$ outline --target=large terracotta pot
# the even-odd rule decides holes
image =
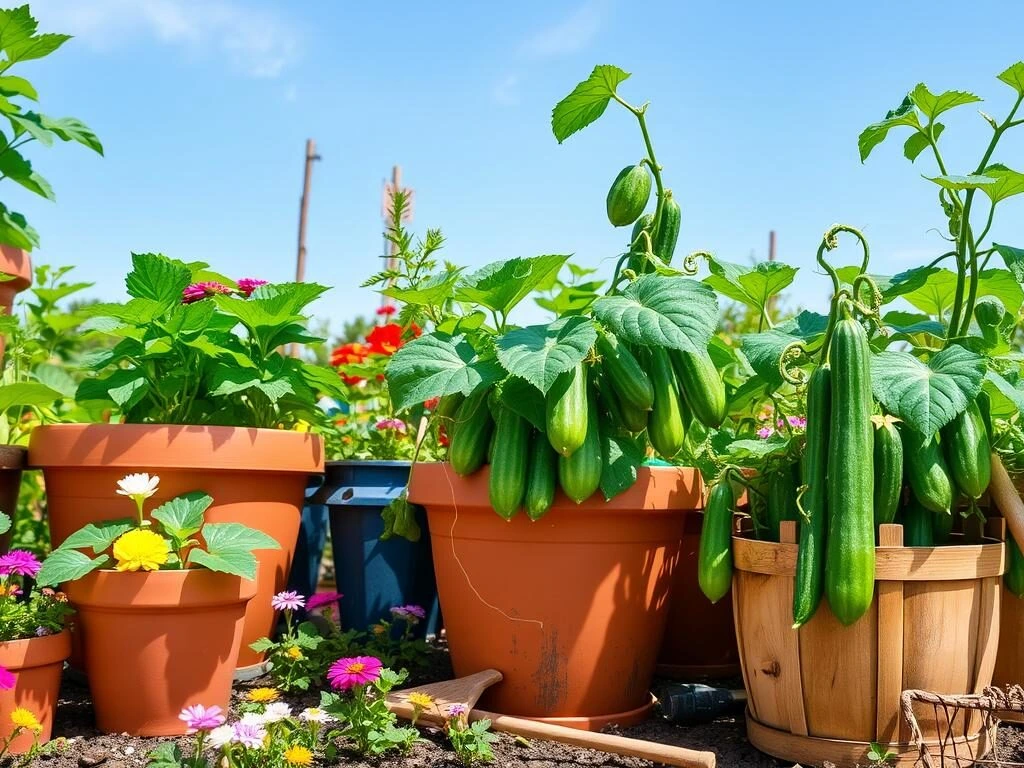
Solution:
[[[504,674],[504,681],[488,690],[483,699],[485,708],[507,714],[547,719],[574,727],[597,729],[609,723],[630,724],[646,717],[650,706],[649,687],[665,625],[684,514],[701,506],[700,484],[693,470],[644,467],[633,487],[607,504],[599,494],[578,506],[559,492],[552,509],[537,523],[520,513],[507,523],[490,508],[487,469],[461,479],[448,464],[416,464],[412,473],[409,499],[427,508],[439,594],[454,670],[459,677],[492,667]]]
[[[64,661],[68,658],[71,649],[70,634],[66,630],[56,635],[0,643],[0,664],[15,675],[16,681],[14,689],[0,690],[0,742],[5,741],[14,730],[9,716],[13,710],[20,707],[32,711],[42,726],[42,731],[36,736],[29,732],[23,732],[10,744],[9,751],[13,754],[23,754],[31,748],[36,738],[41,745],[51,738],[54,712],[57,702]]]
[[[127,473],[147,472],[161,476],[159,493],[147,502],[147,511],[180,494],[202,489],[215,500],[205,516],[208,522],[239,522],[267,533],[280,543],[281,550],[259,550],[255,597],[248,607],[238,666],[245,668],[260,664],[264,656],[249,650],[249,644],[272,633],[276,619],[270,604],[271,596],[285,587],[294,553],[308,475],[323,470],[323,446],[319,437],[306,433],[246,428],[152,425],[96,424],[42,426],[33,431],[29,448],[29,464],[44,469],[52,541],[55,546],[89,522],[129,517],[135,512],[131,502],[115,494],[117,481]]]
[[[735,570],[733,585],[737,636],[748,699],[747,728],[749,741],[760,750],[784,760],[815,766],[826,760],[842,768],[865,764],[870,742],[877,742],[898,755],[896,765],[914,766],[920,757],[899,710],[902,690],[917,689],[946,694],[976,694],[991,683],[999,633],[1000,577],[1005,567],[1005,548],[1000,541],[986,539],[984,544],[935,547],[902,547],[902,525],[882,525],[876,555],[876,593],[869,611],[851,627],[841,626],[824,600],[811,620],[798,630],[792,629],[792,596],[797,551],[795,522],[783,522],[782,543],[754,541],[745,533],[732,539]],[[946,767],[966,766],[989,751],[992,734],[984,730],[980,713],[959,716],[953,726],[955,739],[946,743]],[[935,713],[930,705],[914,709],[930,750],[937,756],[946,721],[937,731]]]
[[[0,446],[0,510],[9,516],[13,517],[16,510],[21,483],[22,472],[25,465],[27,452],[25,448],[20,446]],[[12,531],[5,534],[0,534],[0,554],[4,554],[9,550]]]
[[[29,253],[21,249],[5,244],[0,244],[0,274],[13,278],[0,281],[0,314],[10,314],[16,294],[25,290],[31,286],[33,273],[31,259]],[[0,362],[2,362],[6,341],[5,336],[0,333]]]
[[[234,672],[242,640],[246,604],[258,593],[255,581],[196,568],[182,571],[124,572],[103,569],[66,585],[68,596],[77,608],[77,630],[83,634],[84,666],[92,696],[97,727],[105,733],[126,733],[137,736],[163,736],[184,734],[186,726],[178,717],[184,707],[199,704],[228,709]]]

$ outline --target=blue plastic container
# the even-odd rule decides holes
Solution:
[[[315,475],[310,477],[306,490],[306,502],[303,508],[299,534],[287,588],[305,596],[313,595],[317,590],[323,551],[326,544],[328,527],[328,512],[325,504],[312,503],[311,498],[323,487],[324,475]]]
[[[402,493],[408,481],[411,463],[398,461],[334,461],[326,464],[324,486],[310,498],[312,503],[322,503],[327,505],[336,576],[337,591],[344,594],[340,608],[342,628],[364,630],[389,614],[389,609],[396,605],[417,604],[427,609],[427,621],[419,626],[420,633],[436,634],[440,626],[440,616],[429,535],[425,514],[418,518],[422,534],[420,541],[414,543],[399,537],[380,542],[383,525],[381,510]]]

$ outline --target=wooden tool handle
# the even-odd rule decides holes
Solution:
[[[1008,529],[1018,544],[1024,544],[1024,504],[1005,468],[997,454],[993,452],[991,460],[991,471],[990,494],[993,501],[1006,521]]]
[[[685,768],[716,768],[716,756],[714,752],[692,750],[648,741],[580,730],[532,720],[496,714],[474,709],[468,714],[471,720],[489,719],[493,730],[592,749],[608,753],[645,759],[658,763]]]

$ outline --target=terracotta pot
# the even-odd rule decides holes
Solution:
[[[1000,577],[1005,567],[1005,549],[1001,541],[986,539],[983,544],[934,547],[902,547],[902,525],[882,525],[876,552],[876,593],[869,611],[851,627],[841,626],[824,599],[813,618],[798,630],[791,629],[793,584],[798,547],[795,522],[783,522],[782,543],[760,542],[741,534],[732,539],[735,571],[733,586],[737,636],[748,698],[747,727],[749,741],[761,751],[791,762],[815,765],[827,760],[841,768],[865,764],[869,743],[878,742],[897,755],[895,764],[908,767],[918,764],[919,754],[901,714],[900,696],[903,690],[917,689],[946,694],[978,694],[991,683],[999,633]],[[945,742],[945,767],[968,766],[989,751],[993,734],[984,729],[980,712],[954,718],[954,738]],[[946,729],[944,718],[937,729],[934,708],[921,705],[914,709],[929,749],[937,758]]]
[[[98,729],[107,733],[126,733],[137,736],[164,736],[185,734],[185,724],[177,718],[183,707],[200,704],[228,709],[233,677],[242,639],[246,604],[258,593],[255,581],[202,569],[180,571],[124,572],[103,569],[66,585],[68,596],[77,608],[77,629],[83,634],[84,669],[89,681]]]
[[[215,499],[206,516],[208,522],[238,522],[263,531],[281,543],[281,550],[260,550],[255,599],[249,604],[239,660],[240,668],[260,664],[264,656],[249,650],[249,644],[274,631],[275,616],[269,602],[274,593],[284,588],[293,559],[308,475],[323,470],[323,449],[320,437],[292,431],[221,427],[108,424],[78,425],[44,425],[34,430],[29,447],[29,464],[44,469],[52,541],[56,545],[89,522],[130,517],[135,511],[132,503],[115,494],[117,481],[127,473],[147,472],[161,476],[159,493],[147,502],[147,511],[185,492],[203,490]]]
[[[22,472],[26,462],[27,450],[20,446],[0,446],[0,510],[13,518],[17,505],[21,482]],[[9,550],[12,532],[0,535],[0,554],[4,554]]]
[[[27,289],[31,286],[33,273],[31,259],[29,253],[25,251],[6,244],[0,244],[0,273],[14,278],[0,281],[0,314],[10,314],[16,294]],[[4,335],[0,333],[0,361],[2,361],[5,349],[6,339]]]
[[[71,647],[70,633],[65,631],[55,635],[0,643],[0,665],[12,672],[16,678],[15,688],[8,690],[0,690],[0,741],[7,740],[13,731],[9,715],[15,708],[22,707],[31,711],[39,721],[43,728],[37,739],[41,745],[51,738],[54,711],[57,703],[64,661],[69,657]],[[35,738],[32,733],[22,732],[10,745],[11,754],[23,754],[31,748]]]
[[[734,677],[740,675],[739,656],[736,641],[731,592],[713,605],[701,591],[697,576],[697,562],[703,518],[702,514],[686,515],[682,539],[680,562],[675,571],[666,630],[658,660],[657,673],[662,676],[683,680]]]
[[[427,508],[438,588],[455,675],[463,676],[491,667],[502,672],[505,681],[485,692],[482,707],[501,713],[545,719],[574,727],[598,729],[609,723],[629,724],[645,718],[650,708],[649,688],[668,612],[669,597],[685,512],[701,507],[700,484],[690,469],[644,467],[633,487],[608,503],[598,495],[578,506],[559,492],[552,509],[537,523],[520,514],[506,523],[489,506],[488,469],[462,479],[446,464],[415,464],[412,474],[409,499]]]

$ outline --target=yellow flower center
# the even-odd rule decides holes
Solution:
[[[155,571],[167,562],[170,554],[170,546],[167,540],[152,530],[139,528],[128,532],[119,537],[113,544],[113,556],[117,562],[116,569],[120,571]]]
[[[365,663],[359,662],[352,662],[347,668],[347,672],[354,674],[362,672],[366,667]]]

